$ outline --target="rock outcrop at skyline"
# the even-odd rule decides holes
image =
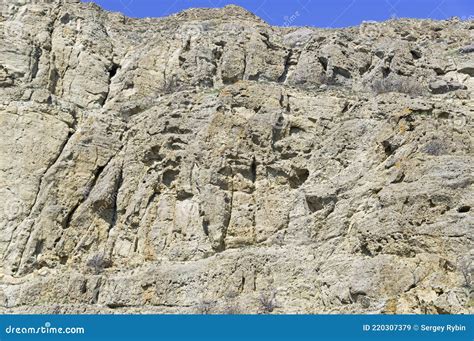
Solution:
[[[473,251],[473,158],[474,22],[455,19],[444,21],[400,19],[342,29],[273,27],[241,8],[232,5],[221,9],[193,9],[166,18],[134,19],[77,1],[3,1],[0,28],[0,309],[1,313],[473,313],[472,265]]]

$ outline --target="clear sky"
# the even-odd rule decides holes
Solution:
[[[273,25],[278,25],[332,27],[341,27],[357,25],[366,20],[372,20],[381,21],[396,17],[428,18],[443,19],[455,16],[465,19],[470,18],[474,19],[474,0],[86,0],[95,2],[106,9],[121,12],[128,16],[135,17],[160,17],[175,13],[187,8],[198,7],[222,7],[229,4],[239,5],[251,11]]]

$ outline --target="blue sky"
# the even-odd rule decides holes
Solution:
[[[239,5],[251,11],[273,25],[278,25],[330,27],[341,27],[357,25],[366,20],[382,21],[394,17],[428,18],[443,19],[456,16],[466,19],[470,17],[474,19],[474,0],[87,0],[86,2],[94,1],[106,9],[121,12],[128,16],[135,17],[160,17],[175,13],[187,8],[198,7],[222,7],[229,4]]]

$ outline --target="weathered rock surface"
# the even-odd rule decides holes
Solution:
[[[192,10],[162,19],[133,19],[76,1],[3,2],[0,45],[0,214],[0,311],[4,313],[91,313],[96,312],[141,313],[472,313],[473,204],[473,55],[461,49],[473,43],[474,22],[453,19],[448,21],[397,20],[338,30],[272,27],[241,8],[230,6],[222,9]],[[429,91],[433,83],[453,91]]]

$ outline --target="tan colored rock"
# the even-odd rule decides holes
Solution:
[[[470,54],[460,49],[472,43],[469,28],[473,22],[397,20],[338,30],[272,27],[236,5],[213,10],[197,9],[160,19],[134,19],[101,10],[98,6],[74,1],[31,4],[17,1],[2,9],[0,45],[0,249],[0,312],[5,313],[449,313],[472,313],[473,154],[472,150],[473,88]],[[430,93],[429,84],[456,84],[456,91]],[[273,308],[262,307],[262,296]]]

